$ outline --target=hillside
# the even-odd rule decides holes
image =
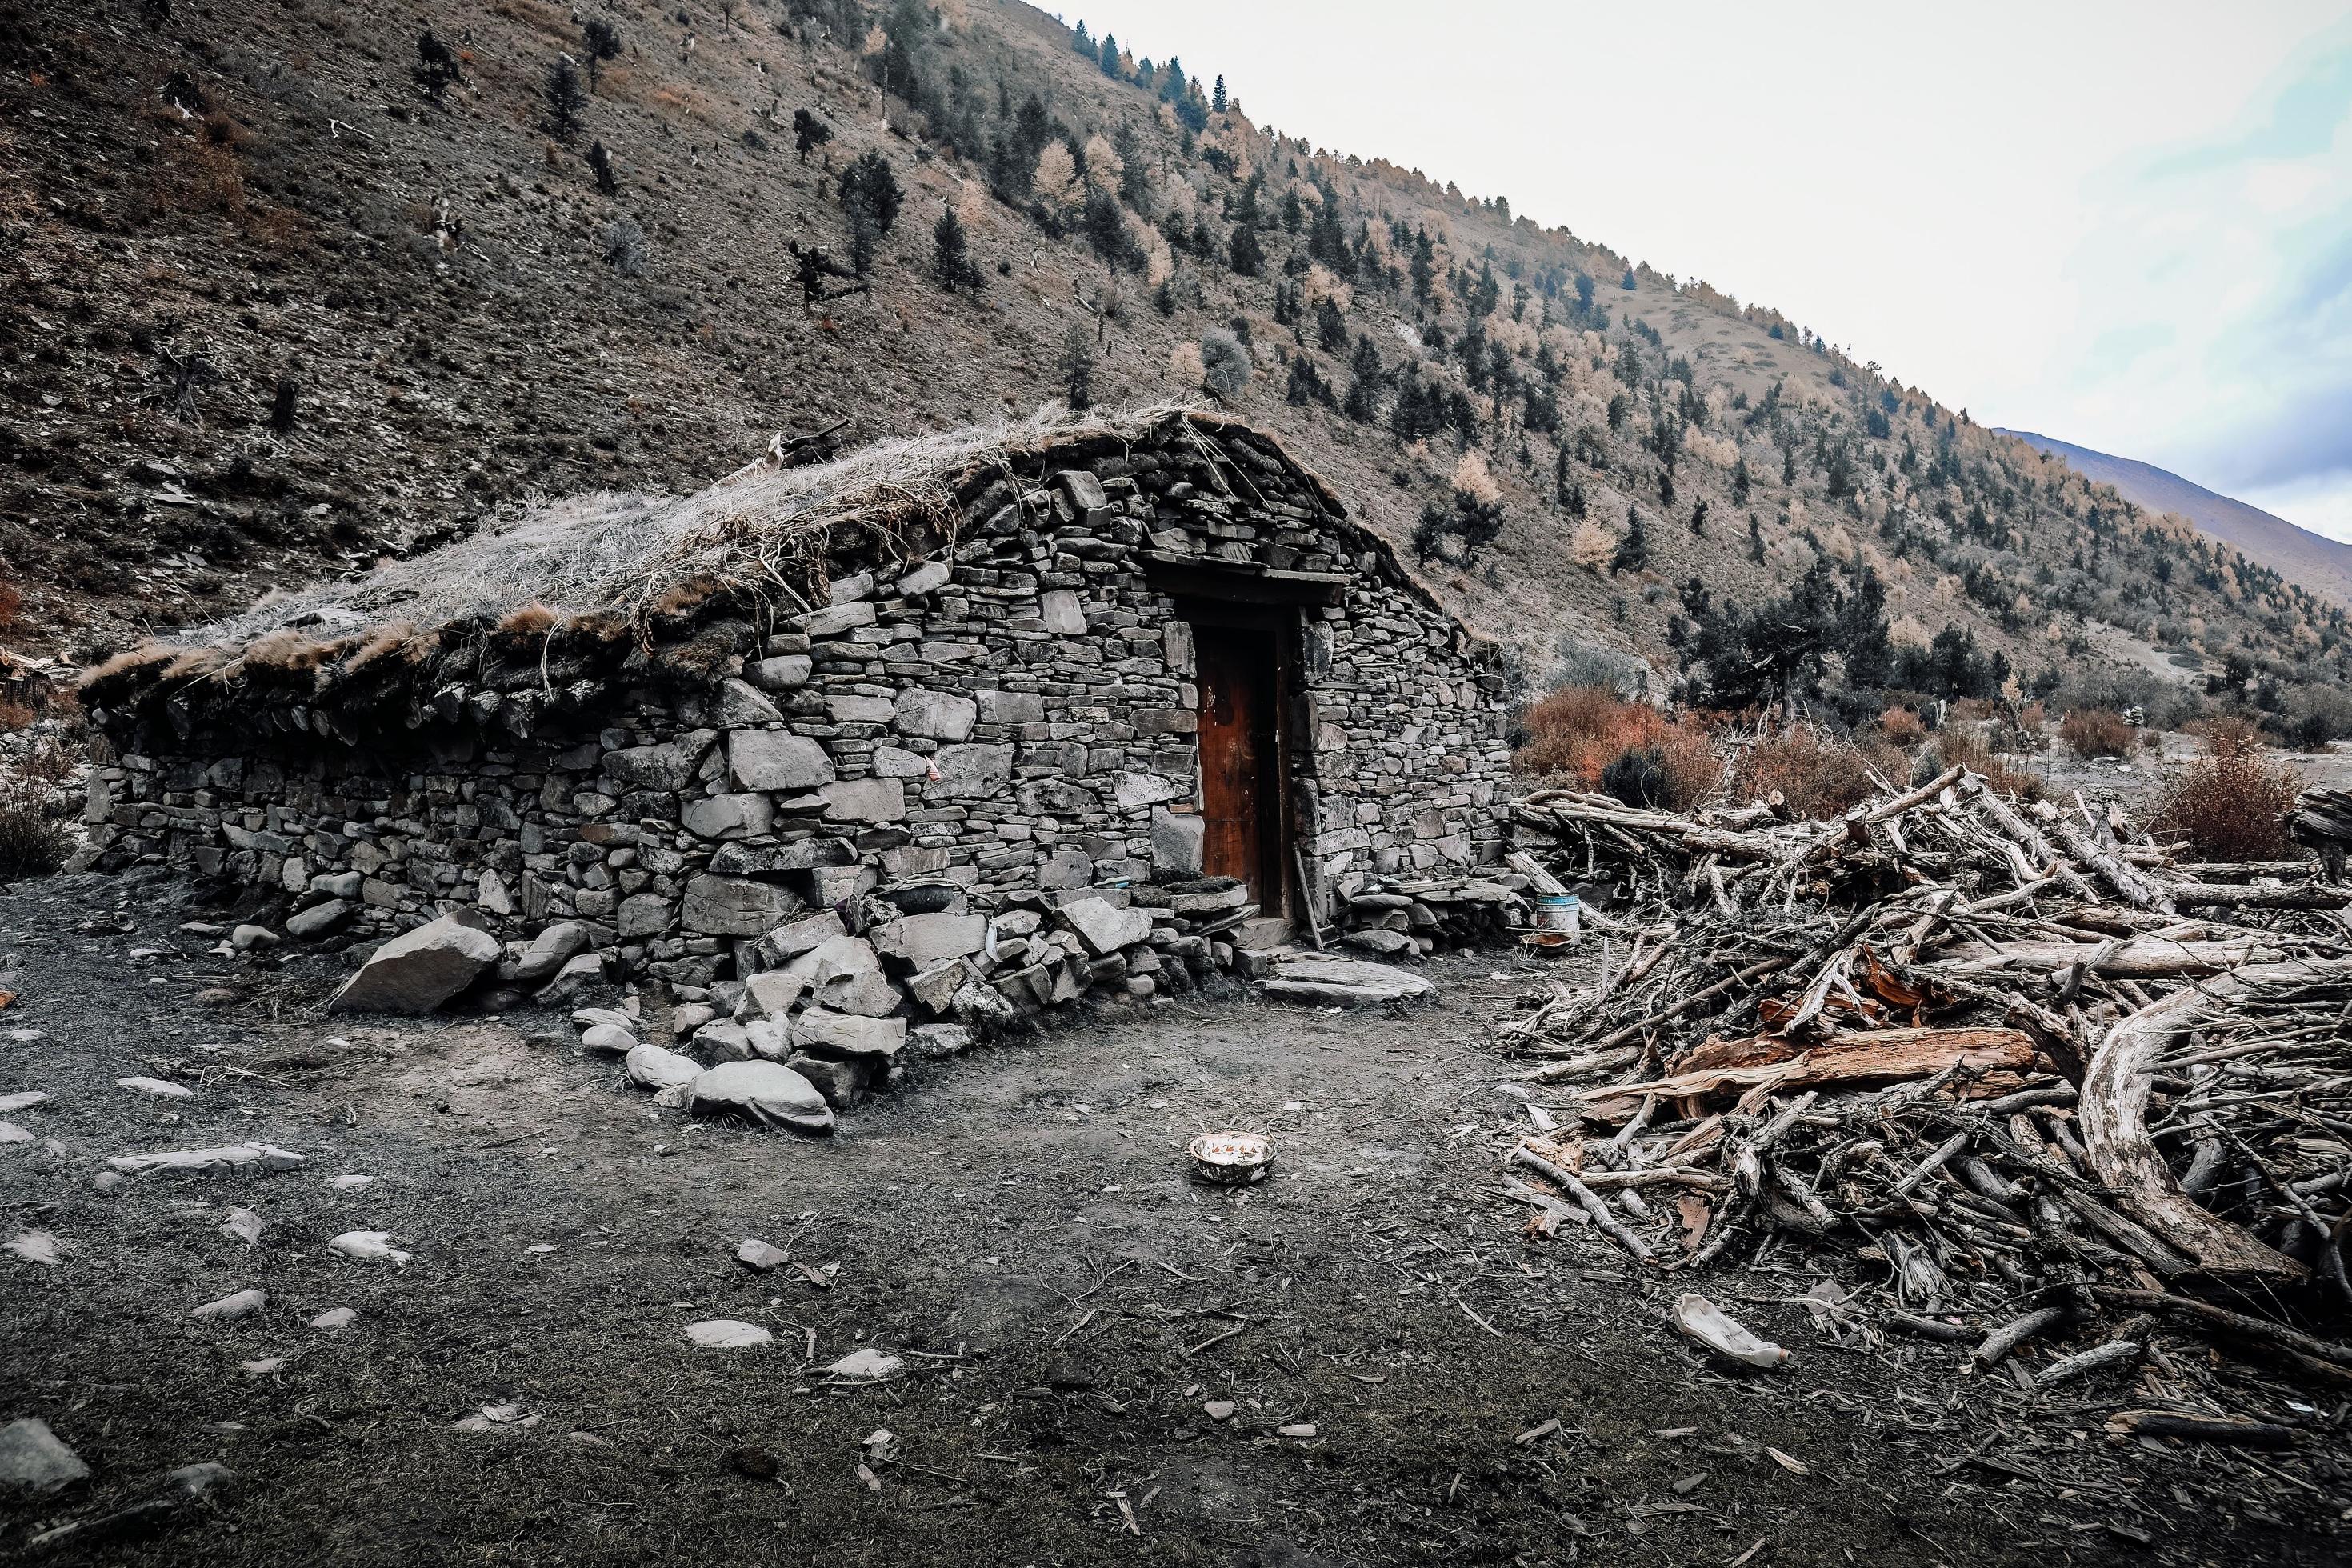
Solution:
[[[1042,12],[1000,0],[601,5],[577,16],[612,28],[610,58],[575,66],[560,118],[550,79],[592,52],[576,15],[540,0],[393,0],[359,9],[312,0],[114,1],[0,0],[0,550],[23,603],[0,639],[86,661],[146,632],[238,609],[278,584],[359,570],[549,491],[689,489],[736,467],[783,430],[851,442],[1000,417],[1074,393],[1104,404],[1209,397],[1201,358],[1237,371],[1223,334],[1238,336],[1255,372],[1221,401],[1273,429],[1425,570],[1449,607],[1520,650],[1527,672],[1693,664],[1695,697],[1728,704],[1840,682],[1930,695],[1987,695],[2007,676],[2046,687],[2112,637],[2236,655],[2277,688],[2345,670],[2347,615],[2282,576],[1836,354],[1800,324],[1375,159],[1323,151],[1217,101],[1213,62],[1103,61]],[[934,226],[952,207],[976,268],[952,289],[939,280]],[[871,268],[852,294],[852,205],[865,215]],[[795,247],[828,254],[814,301],[796,271]]]
[[[2032,432],[2002,430],[2044,453],[2055,454],[2093,482],[2112,486],[2122,497],[2150,511],[2182,516],[2207,533],[2294,582],[2342,603],[2352,605],[2352,544],[2326,538],[2245,502],[2214,492],[2152,464],[2113,456]]]

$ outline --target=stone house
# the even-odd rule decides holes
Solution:
[[[1384,951],[1430,943],[1430,909],[1499,894],[1478,872],[1502,850],[1495,804],[1507,774],[1499,666],[1319,480],[1262,432],[1213,414],[1162,411],[890,442],[813,468],[759,462],[695,497],[576,499],[89,672],[81,697],[112,752],[94,782],[86,865],[152,859],[278,893],[287,931],[305,940],[370,943],[445,913],[501,939],[508,991],[544,984],[553,964],[651,981],[740,1013],[751,977],[832,953],[792,1008],[823,995],[856,1017],[967,1015],[980,989],[1030,1008],[1108,987],[1137,995],[1191,982],[1310,919],[1318,935],[1368,922],[1390,932]]]

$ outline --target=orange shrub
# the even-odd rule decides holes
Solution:
[[[1743,753],[1733,770],[1733,795],[1740,801],[1767,799],[1777,790],[1790,813],[1805,819],[1835,817],[1872,796],[1876,785],[1868,772],[1874,759],[1860,747],[1805,724],[1763,738]]]
[[[1879,738],[1885,742],[1907,752],[1926,740],[1928,732],[1918,713],[1909,707],[1897,705],[1887,709],[1879,716],[1875,726]]]
[[[2100,709],[2079,709],[2070,711],[2059,726],[2059,735],[2079,757],[2127,756],[2138,741],[2138,732],[2117,713]]]
[[[2306,783],[2292,766],[2264,761],[2257,732],[2243,721],[2226,717],[2205,721],[2207,754],[2175,774],[2162,792],[2151,826],[2159,836],[2185,838],[2204,859],[2231,861],[2284,859],[2300,853],[2285,830],[2287,819]]]
[[[1604,685],[1561,688],[1532,705],[1524,718],[1528,739],[1515,755],[1515,765],[1527,773],[1565,781],[1585,791],[1601,788],[1603,772],[1628,753],[1654,748],[1666,782],[1659,805],[1684,810],[1704,798],[1719,783],[1720,772],[1706,726],[1693,719],[1671,721],[1649,704],[1623,700]]]

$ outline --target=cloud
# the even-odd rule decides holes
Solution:
[[[2082,302],[2075,325],[2055,360],[2084,421],[2076,437],[2163,465],[2225,492],[2262,492],[2295,521],[2341,526],[2352,481],[2352,26],[2344,26],[2298,53],[2283,76],[2253,96],[2232,125],[2200,141],[2126,161],[2085,182],[2083,240],[2064,268]]]

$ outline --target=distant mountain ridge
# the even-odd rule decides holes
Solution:
[[[2179,514],[2207,533],[2308,589],[2352,605],[2352,546],[2312,532],[2261,509],[2209,489],[2151,464],[2104,453],[2029,431],[2001,430],[2047,454],[2060,457],[2090,480],[2112,485],[2124,498],[2149,510]]]

